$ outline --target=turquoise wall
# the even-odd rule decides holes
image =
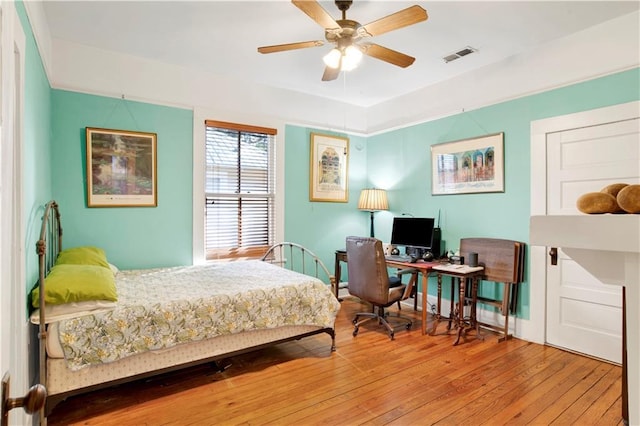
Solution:
[[[286,227],[286,239],[293,241],[306,239],[309,246],[333,267],[333,251],[344,246],[344,237],[349,234],[368,235],[368,216],[356,209],[357,199],[360,189],[372,186],[388,190],[390,211],[376,213],[376,237],[389,242],[393,217],[405,213],[426,217],[437,217],[439,212],[446,249],[458,249],[460,237],[486,237],[512,239],[528,243],[530,208],[530,123],[535,120],[633,101],[640,99],[640,68],[613,75],[433,121],[388,132],[367,138],[351,138],[361,149],[351,149],[350,170],[366,170],[366,179],[360,173],[350,176],[350,203],[338,207],[328,203],[308,203],[307,188],[302,185],[308,177],[308,165],[292,158],[308,158],[309,133],[314,129],[287,128],[287,136],[294,135],[300,146],[296,146],[296,157],[289,157],[291,147],[287,144],[287,211],[287,222],[292,217],[298,217],[298,225]],[[447,195],[431,196],[430,146],[436,144],[499,132],[504,132],[505,192],[499,193]],[[529,284],[527,279],[520,289],[519,317],[529,318]],[[483,296],[498,296],[502,287],[488,283],[483,286]],[[430,285],[429,294],[435,294],[435,285]],[[296,195],[292,200],[290,191]]]
[[[53,187],[51,179],[51,151],[50,147],[51,131],[51,90],[22,1],[14,3],[25,35],[24,69],[25,75],[23,121],[24,125],[22,150],[23,172],[21,178],[24,213],[23,217],[25,228],[25,268],[27,280],[24,291],[28,292],[37,281],[38,273],[38,259],[35,248],[39,235],[42,215],[45,203],[51,198]]]
[[[389,190],[390,211],[375,213],[376,236],[384,241],[389,241],[392,218],[403,213],[436,217],[440,211],[443,236],[447,249],[456,249],[460,238],[479,236],[511,239],[528,242],[530,206],[530,121],[636,100],[640,92],[639,83],[640,69],[635,69],[606,77],[369,137],[349,136],[349,199],[347,203],[309,202],[309,175],[310,137],[312,132],[345,136],[340,133],[289,125],[285,128],[285,176],[285,240],[297,242],[314,251],[333,270],[335,250],[344,247],[345,238],[350,235],[369,235],[369,214],[357,210],[357,199],[362,188],[375,186]],[[61,203],[65,224],[65,246],[96,244],[103,246],[112,262],[123,268],[140,268],[191,263],[192,239],[192,111],[57,90],[52,90],[52,148],[51,161],[54,197]],[[158,208],[86,208],[85,126],[157,132],[158,136]],[[504,131],[505,193],[431,196],[430,145]],[[526,281],[521,287],[520,316],[529,318],[529,289]],[[491,285],[485,285],[484,294],[500,292]]]
[[[53,187],[51,179],[51,88],[22,2],[16,2],[15,6],[25,36],[24,67],[24,78],[23,127],[21,153],[22,159],[22,174],[17,180],[22,186],[23,219],[25,235],[23,245],[25,272],[25,283],[16,283],[16,291],[27,295],[37,282],[39,271],[38,257],[36,253],[36,246],[39,236],[44,205],[52,197]],[[37,379],[38,351],[25,348],[13,348],[21,357],[25,358],[28,365],[28,384],[18,383],[18,388],[35,384]],[[31,348],[37,347],[37,339],[31,334],[29,343]],[[28,301],[24,308],[27,313],[31,310]]]
[[[335,249],[343,248],[346,236],[368,234],[369,218],[368,213],[358,212],[357,206],[360,189],[364,187],[367,181],[366,138],[315,129],[309,129],[288,125],[285,129],[285,226],[285,240],[299,243],[313,251],[318,255],[329,269],[333,270]],[[312,132],[349,138],[348,187],[348,202],[311,202],[309,178],[310,174],[310,140]]]
[[[143,268],[191,264],[192,254],[192,233],[193,115],[191,110],[175,108],[59,90],[52,90],[52,146],[51,164],[54,189],[53,195],[60,205],[64,229],[64,247],[83,245],[98,245],[106,251],[109,260],[122,269]],[[158,207],[98,208],[86,208],[86,164],[85,127],[95,127],[157,133],[157,179]]]

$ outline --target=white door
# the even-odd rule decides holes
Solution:
[[[572,128],[569,124],[566,129],[546,133],[546,215],[580,214],[576,207],[576,201],[580,195],[589,192],[597,192],[607,185],[622,182],[632,184],[640,183],[640,118],[616,120],[607,122],[581,123],[580,127]],[[622,330],[621,287],[604,285],[559,249],[557,267],[546,261],[546,343],[621,364]],[[639,236],[626,236],[631,239]]]

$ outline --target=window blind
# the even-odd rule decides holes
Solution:
[[[205,197],[206,201],[205,228],[205,249],[207,259],[217,259],[261,256],[274,241],[275,229],[275,188],[274,150],[276,130],[267,128],[206,120],[206,138]]]

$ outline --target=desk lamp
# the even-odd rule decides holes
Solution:
[[[370,222],[371,220],[370,236],[374,238],[374,211],[388,210],[388,204],[386,190],[371,188],[373,189],[363,189],[361,192],[358,204],[358,209],[370,212]]]

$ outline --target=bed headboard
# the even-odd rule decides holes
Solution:
[[[46,204],[42,219],[41,229],[39,239],[36,244],[36,251],[39,257],[39,265],[40,275],[39,280],[43,281],[46,276],[54,265],[58,255],[61,250],[62,238],[62,228],[60,222],[60,217],[58,205],[56,201],[51,201]],[[44,303],[41,299],[40,303]],[[40,292],[41,296],[44,293]],[[39,285],[43,284],[41,281]]]
[[[36,244],[36,250],[39,260],[39,270],[38,285],[40,289],[39,294],[39,306],[40,310],[39,331],[38,335],[39,341],[39,362],[40,382],[46,381],[46,340],[47,336],[46,332],[45,315],[45,278],[53,266],[61,250],[62,242],[62,228],[60,222],[60,216],[57,202],[52,200],[46,204],[42,218],[41,229],[39,239]]]

